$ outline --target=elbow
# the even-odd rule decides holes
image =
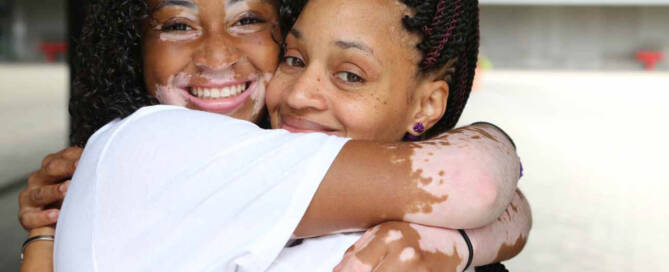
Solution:
[[[503,201],[504,197],[501,191],[500,184],[488,175],[482,175],[474,184],[471,198],[472,202],[472,216],[470,224],[466,228],[476,228],[485,226],[492,222],[502,214],[505,208]]]

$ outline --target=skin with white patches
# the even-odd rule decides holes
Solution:
[[[399,259],[402,262],[406,262],[411,260],[415,257],[416,253],[414,248],[409,247],[405,247],[400,254]]]
[[[160,36],[160,40],[163,41],[181,41],[192,40],[198,38],[200,35],[200,33],[177,34],[172,33],[161,33]]]
[[[510,204],[504,213],[493,223],[485,227],[468,231],[475,249],[475,262],[478,264],[484,264],[506,260],[511,258],[518,254],[523,248],[526,243],[532,224],[531,210],[527,199],[523,196],[522,192],[518,190],[514,195]]]
[[[345,254],[344,258],[338,267],[347,267],[354,265],[366,264],[376,271],[421,271],[462,271],[469,254],[468,249],[463,239],[457,230],[430,227],[400,222],[388,222],[375,227],[374,236],[363,235],[365,243],[358,243]],[[482,228],[466,230],[474,248],[472,266],[480,266],[510,259],[519,253],[525,245],[531,226],[531,213],[529,204],[520,191],[517,191],[506,212],[497,220]],[[385,237],[392,231],[399,231],[403,233],[403,237],[388,243]],[[410,249],[413,249],[416,258],[408,258]],[[368,270],[344,270],[348,271],[370,271]]]
[[[461,271],[464,267],[467,256],[460,252],[466,252],[466,246],[457,232],[447,231],[433,231],[428,227],[400,222],[388,222],[375,227],[375,235],[371,236],[365,233],[361,239],[364,243],[357,243],[349,249],[335,271],[457,271]],[[401,232],[403,236],[388,243],[386,237],[392,232]],[[424,240],[427,238],[433,238],[440,241],[428,245]],[[369,270],[355,270],[360,268],[366,268]],[[424,239],[424,235],[430,235]],[[465,251],[461,250],[464,246]]]
[[[186,90],[183,89],[183,86],[187,86],[191,76],[185,73],[178,73],[180,74],[170,76],[167,81],[165,85],[156,84],[156,91],[155,96],[158,101],[162,104],[182,106],[187,106],[189,102],[189,97],[186,93]]]
[[[416,143],[411,158],[411,170],[416,176],[415,183],[418,188],[435,197],[440,201],[425,202],[420,205],[429,205],[430,209],[410,210],[404,215],[403,220],[410,222],[429,222],[435,224],[440,215],[453,213],[455,207],[450,202],[459,202],[466,203],[472,199],[489,199],[490,213],[486,221],[490,221],[501,214],[504,208],[504,203],[509,203],[514,190],[497,191],[497,185],[485,182],[469,184],[458,184],[458,181],[469,180],[466,175],[478,174],[484,177],[512,177],[514,173],[519,173],[518,165],[505,165],[505,167],[495,167],[494,161],[501,157],[480,156],[484,153],[505,155],[509,152],[515,152],[510,145],[501,142],[506,140],[504,135],[499,131],[476,127],[470,128],[465,128],[454,130],[450,134],[439,137],[430,142]],[[470,165],[481,163],[491,165],[488,173],[472,173]],[[475,195],[452,191],[453,186],[467,186],[478,187]],[[515,180],[511,179],[504,181],[514,185],[517,180],[517,175]],[[479,141],[476,145],[469,144],[469,141]],[[475,224],[464,227],[477,227]],[[433,154],[441,154],[438,158]],[[452,152],[439,153],[447,150]]]
[[[229,0],[220,1],[206,0],[193,0],[191,5],[182,5],[176,2],[161,6],[161,0],[147,0],[150,12],[145,22],[142,44],[142,59],[144,63],[144,76],[148,91],[158,97],[161,103],[181,105],[194,109],[225,114],[235,118],[254,121],[264,112],[263,106],[267,81],[263,80],[266,74],[270,74],[277,68],[277,59],[280,49],[278,44],[273,40],[271,30],[278,22],[276,1],[247,0],[237,1],[231,5]],[[220,103],[209,98],[204,102],[196,99],[195,89],[223,89],[228,86],[242,84],[242,80],[251,80],[257,85],[256,92],[239,100],[230,99],[225,101],[220,97]],[[189,86],[183,86],[188,92],[184,95],[174,91],[172,80],[181,74],[190,75]],[[234,31],[248,33],[241,35],[230,33]]]
[[[394,241],[398,240],[402,238],[402,233],[398,230],[390,230],[387,235],[385,241],[386,243],[390,243]]]

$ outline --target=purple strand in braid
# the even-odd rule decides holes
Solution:
[[[423,63],[424,66],[429,66],[433,65],[438,62],[438,61],[443,49],[448,42],[454,31],[456,27],[459,17],[461,9],[461,0],[455,0],[454,4],[455,6],[452,18],[446,32],[442,35],[442,39],[439,43],[439,45],[432,49],[426,56]],[[445,14],[446,4],[446,0],[440,0],[437,5],[437,11],[435,12],[435,16],[432,23],[430,27],[424,26],[423,29],[429,36],[432,32],[432,29],[436,26]]]

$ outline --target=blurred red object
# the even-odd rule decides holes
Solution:
[[[53,62],[56,60],[56,56],[61,53],[65,53],[67,52],[68,44],[65,42],[43,42],[39,44],[40,51],[41,51],[45,54],[46,60],[48,63]]]
[[[645,69],[648,70],[654,70],[655,66],[656,66],[657,62],[661,61],[664,57],[663,53],[660,51],[637,51],[636,55],[636,59],[640,62],[644,63],[645,65]]]

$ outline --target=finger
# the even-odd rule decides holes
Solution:
[[[24,202],[26,206],[33,207],[41,207],[53,203],[57,201],[63,200],[67,189],[69,185],[69,181],[62,184],[47,185],[30,190],[27,195],[24,196],[28,198],[26,202]]]
[[[69,147],[64,150],[60,152],[63,158],[70,160],[77,161],[78,161],[82,154],[83,150],[81,147],[73,146],[74,147]]]
[[[48,209],[50,210],[28,212],[23,214],[19,216],[19,220],[24,229],[29,230],[37,228],[42,227],[48,226],[56,223],[59,215],[59,209]]]
[[[28,182],[29,186],[38,186],[46,184],[52,184],[60,181],[64,179],[72,176],[76,168],[75,165],[75,161],[65,159],[61,158],[56,158],[47,163],[44,167],[30,175]]]
[[[60,157],[60,154],[56,153],[51,153],[53,154],[49,154],[43,159],[41,164],[41,168],[45,168],[46,165],[51,161],[56,158]]]
[[[334,271],[339,272],[372,272],[372,265],[366,264],[359,259],[355,254],[351,253],[350,254],[346,254],[342,261],[335,267]]]

